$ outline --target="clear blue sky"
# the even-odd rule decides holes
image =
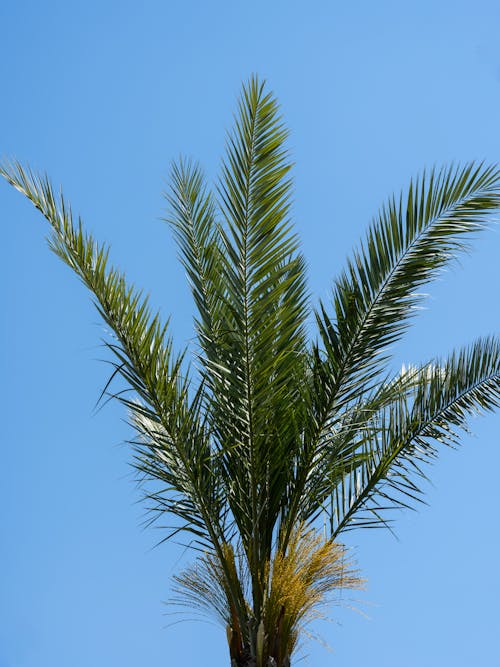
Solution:
[[[158,220],[165,211],[162,196],[170,160],[181,153],[198,158],[214,179],[242,79],[257,71],[279,97],[291,133],[290,146],[295,162],[295,218],[308,260],[313,295],[324,296],[345,258],[384,199],[425,166],[472,159],[500,161],[500,5],[496,0],[395,2],[196,1],[14,1],[0,4],[0,154],[16,157],[50,173],[99,239],[112,242],[113,258],[172,320],[173,333],[180,345],[191,337],[192,305],[167,227]],[[0,499],[0,667],[124,667],[203,664],[209,667],[227,664],[224,634],[217,626],[190,622],[172,625],[178,617],[168,615],[169,579],[183,553],[175,544],[151,549],[162,533],[140,530],[143,513],[128,465],[127,430],[120,407],[110,406],[95,414],[93,407],[110,369],[100,362],[102,328],[82,286],[46,248],[43,222],[22,197],[0,182],[2,240],[1,402],[3,410]],[[499,414],[473,422],[474,435],[459,452],[446,451],[432,470],[427,509],[401,515],[397,522],[398,542],[387,532],[352,533],[347,537],[370,587],[354,603],[364,614],[337,608],[319,630],[334,652],[310,641],[304,665],[400,667],[494,665],[498,663],[500,577],[497,496],[500,465]],[[431,288],[425,309],[397,353],[400,360],[421,361],[500,328],[498,301],[500,238],[498,229],[483,234],[473,251]]]

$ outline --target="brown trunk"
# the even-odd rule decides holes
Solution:
[[[256,659],[251,657],[239,662],[233,658],[231,661],[231,667],[256,667]],[[274,658],[268,658],[267,663],[264,667],[290,667],[291,664],[288,656],[282,661],[281,665],[278,666]]]
[[[290,657],[286,652],[288,647],[283,646],[282,628],[284,613],[284,607],[282,607],[278,620],[278,628],[271,640],[265,639],[265,645],[269,640],[269,644],[264,647],[259,640],[260,632],[264,625],[261,623],[254,639],[254,647],[244,641],[241,632],[236,631],[228,625],[226,628],[229,650],[231,667],[256,667],[259,661],[259,667],[290,667],[291,664]]]

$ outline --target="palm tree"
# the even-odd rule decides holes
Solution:
[[[170,516],[171,528],[164,539],[184,532],[194,552],[193,564],[173,578],[177,600],[217,615],[226,628],[231,666],[287,667],[305,626],[341,588],[363,585],[340,539],[350,529],[389,525],[390,511],[419,502],[425,465],[436,456],[439,445],[456,445],[469,416],[500,405],[500,340],[485,337],[441,360],[393,371],[389,348],[402,337],[420,300],[418,290],[466,246],[469,235],[483,227],[488,215],[500,205],[500,172],[494,167],[472,164],[432,171],[411,182],[407,191],[387,202],[332,289],[331,300],[312,310],[306,285],[305,264],[289,222],[291,182],[285,130],[275,98],[256,77],[244,86],[216,192],[209,191],[199,166],[183,160],[173,166],[169,200],[172,225],[197,308],[195,324],[197,339],[196,364],[190,368],[183,353],[178,353],[158,313],[151,312],[147,301],[108,260],[109,249],[86,232],[61,194],[56,196],[49,181],[16,163],[4,164],[0,173],[38,208],[51,225],[50,248],[73,270],[92,293],[96,307],[114,336],[106,342],[115,366],[112,379],[121,376],[129,390],[111,393],[126,406],[134,432],[134,465],[142,479],[152,518]]]

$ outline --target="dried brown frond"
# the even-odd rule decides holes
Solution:
[[[222,545],[221,554],[207,553],[197,558],[195,562],[178,575],[174,575],[174,592],[178,595],[174,601],[179,604],[210,613],[215,613],[226,629],[231,656],[237,659],[249,644],[249,625],[248,620],[251,616],[249,607],[244,595],[244,584],[246,577],[242,564],[242,558],[236,555],[232,545],[228,543]]]

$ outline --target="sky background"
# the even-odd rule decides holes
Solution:
[[[280,101],[291,134],[289,146],[296,165],[294,217],[308,263],[312,295],[325,298],[344,261],[384,199],[424,168],[452,161],[500,161],[500,5],[496,0],[395,2],[174,1],[24,2],[0,2],[0,155],[12,156],[50,174],[99,240],[112,242],[112,258],[172,321],[172,332],[180,347],[192,337],[192,303],[168,228],[161,221],[170,161],[182,154],[199,159],[210,179],[215,179],[241,84],[253,71],[266,78]],[[185,558],[175,543],[152,549],[162,533],[140,529],[144,515],[130,469],[123,410],[113,404],[96,413],[94,405],[110,373],[100,341],[104,331],[83,287],[45,246],[46,224],[19,194],[0,182],[2,328],[1,332],[2,478],[0,492],[0,667],[152,667],[183,664],[216,667],[228,663],[224,631],[212,623],[178,622],[168,606],[170,576]],[[368,589],[332,609],[332,621],[317,628],[332,651],[310,641],[301,665],[400,667],[494,665],[498,660],[500,574],[498,521],[499,415],[473,421],[474,437],[465,438],[461,451],[446,451],[430,472],[429,506],[396,518],[397,541],[387,531],[351,532],[346,538],[368,583]],[[426,307],[396,352],[397,361],[423,361],[500,328],[498,304],[500,237],[498,228],[484,233],[466,256],[430,288]]]

